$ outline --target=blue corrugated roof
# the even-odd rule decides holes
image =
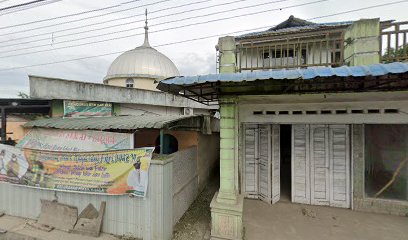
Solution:
[[[161,81],[160,84],[169,85],[192,85],[213,82],[236,82],[249,81],[273,79],[313,79],[319,77],[353,77],[376,76],[380,76],[390,74],[408,73],[408,63],[393,62],[395,63],[369,65],[365,66],[356,66],[350,67],[344,66],[335,68],[329,67],[311,67],[303,69],[293,69],[285,70],[287,69],[266,71],[245,72],[241,73],[219,74],[202,75],[181,77],[177,77]]]

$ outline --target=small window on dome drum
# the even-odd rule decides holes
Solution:
[[[126,79],[126,87],[129,88],[133,88],[134,86],[134,80],[130,78]]]

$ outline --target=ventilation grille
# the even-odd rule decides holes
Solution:
[[[369,109],[344,109],[322,110],[294,110],[288,111],[290,110],[268,111],[264,111],[256,110],[258,111],[253,111],[253,115],[320,115],[318,114],[325,115],[330,115],[361,114],[398,114],[400,110],[396,109],[379,109],[371,108]]]

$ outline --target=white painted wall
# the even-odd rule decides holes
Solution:
[[[174,160],[173,163],[173,225],[175,225],[187,210],[199,193],[198,184],[197,157],[197,147],[196,146],[171,154]]]
[[[370,93],[326,94],[285,95],[275,96],[247,96],[240,98],[239,111],[239,121],[247,123],[309,123],[318,124],[322,123],[331,124],[341,123],[350,124],[375,123],[408,123],[408,92],[395,92],[393,93],[381,93],[381,97],[376,93]],[[396,109],[399,113],[385,113],[385,109]],[[336,113],[337,110],[347,111],[345,114]],[[353,113],[353,110],[362,110],[364,113]],[[379,110],[379,113],[369,113],[369,110]],[[322,111],[332,111],[332,114],[322,114]],[[302,111],[302,114],[296,115],[293,111]],[[308,114],[307,111],[316,111],[316,114]],[[288,114],[281,114],[282,111],[288,111]],[[254,112],[263,112],[259,115],[255,115]],[[375,97],[376,101],[371,100]]]

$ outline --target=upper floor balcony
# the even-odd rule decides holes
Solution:
[[[275,36],[268,39],[252,39],[237,42],[236,60],[239,72],[244,71],[265,70],[287,68],[298,68],[314,66],[339,66],[343,65],[344,59],[344,40],[342,31],[323,31],[318,33],[307,33],[295,36]]]
[[[373,59],[371,62],[383,62],[408,61],[408,22],[398,22],[388,21],[380,22],[379,19],[372,19],[364,22],[364,20],[357,24],[351,21],[347,22],[342,22],[319,24],[306,21],[291,16],[289,19],[274,27],[265,31],[252,33],[247,34],[235,37],[235,63],[237,72],[252,71],[261,71],[286,68],[287,69],[301,68],[323,66],[329,66],[336,67],[346,65],[365,65],[365,61],[361,60],[353,61],[352,57],[355,55],[372,55]]]

